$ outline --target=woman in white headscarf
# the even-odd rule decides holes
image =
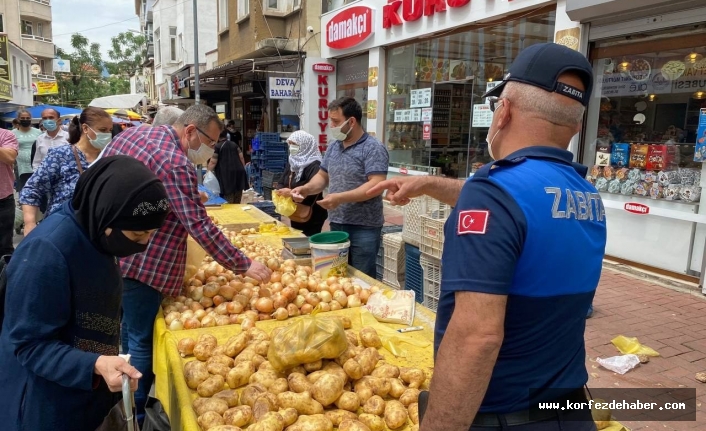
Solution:
[[[302,131],[294,131],[287,140],[289,147],[289,158],[283,174],[277,186],[279,195],[290,196],[291,189],[305,185],[318,173],[322,157],[314,137],[309,133]],[[297,212],[290,217],[291,226],[302,231],[307,237],[321,232],[324,223],[328,216],[327,211],[315,203],[323,199],[323,195],[319,194],[314,196],[310,196],[298,205]]]

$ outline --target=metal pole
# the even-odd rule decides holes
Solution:
[[[194,88],[194,96],[195,104],[199,104],[200,102],[199,70],[199,59],[198,36],[198,29],[197,6],[197,0],[193,0],[194,34],[194,81],[195,79]]]

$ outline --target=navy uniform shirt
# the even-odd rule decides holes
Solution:
[[[605,210],[597,190],[584,179],[586,168],[572,163],[572,154],[568,151],[547,147],[533,147],[518,151],[504,159],[481,169],[464,185],[456,206],[446,223],[440,300],[435,328],[435,354],[454,310],[454,294],[457,290],[507,295],[504,338],[480,412],[507,413],[525,410],[539,402],[549,401],[586,384],[584,332],[586,313],[591,303],[600,277],[606,242]]]

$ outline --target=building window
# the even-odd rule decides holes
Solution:
[[[218,11],[219,15],[219,31],[223,30],[228,29],[229,25],[228,18],[228,0],[219,0]]]
[[[177,28],[175,27],[169,27],[170,45],[170,61],[175,62],[177,61]]]
[[[26,86],[26,80],[25,65],[24,61],[20,60],[20,66],[21,84],[21,88],[23,88],[23,90]]]
[[[0,33],[3,32],[4,32],[4,19],[3,14],[0,14]]]
[[[22,34],[25,35],[33,35],[33,25],[32,21],[22,20]]]
[[[146,26],[146,30],[147,42],[149,43],[153,43],[153,24],[152,22],[148,22]]]
[[[182,33],[181,32],[178,36],[178,52],[180,56],[184,52],[184,48],[183,41]],[[183,60],[188,61],[188,57]]]
[[[46,61],[42,59],[41,58],[39,62],[41,70],[40,74],[46,74]]]
[[[12,77],[11,77],[14,82],[15,85],[17,85],[17,60],[16,56],[13,55],[12,58]]]
[[[241,19],[246,17],[250,14],[249,13],[250,0],[238,0],[238,18]]]
[[[160,28],[158,28],[154,31],[155,47],[155,53],[156,63],[159,64],[161,63],[161,56],[160,35]]]
[[[37,23],[36,26],[36,35],[40,37],[44,37],[43,32],[43,24],[41,23]]]
[[[293,0],[293,6],[292,10],[298,10],[300,8],[301,4],[301,0]]]

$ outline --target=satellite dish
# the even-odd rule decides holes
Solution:
[[[40,65],[36,64],[33,64],[31,67],[31,72],[33,75],[37,75],[41,73],[41,69]]]

